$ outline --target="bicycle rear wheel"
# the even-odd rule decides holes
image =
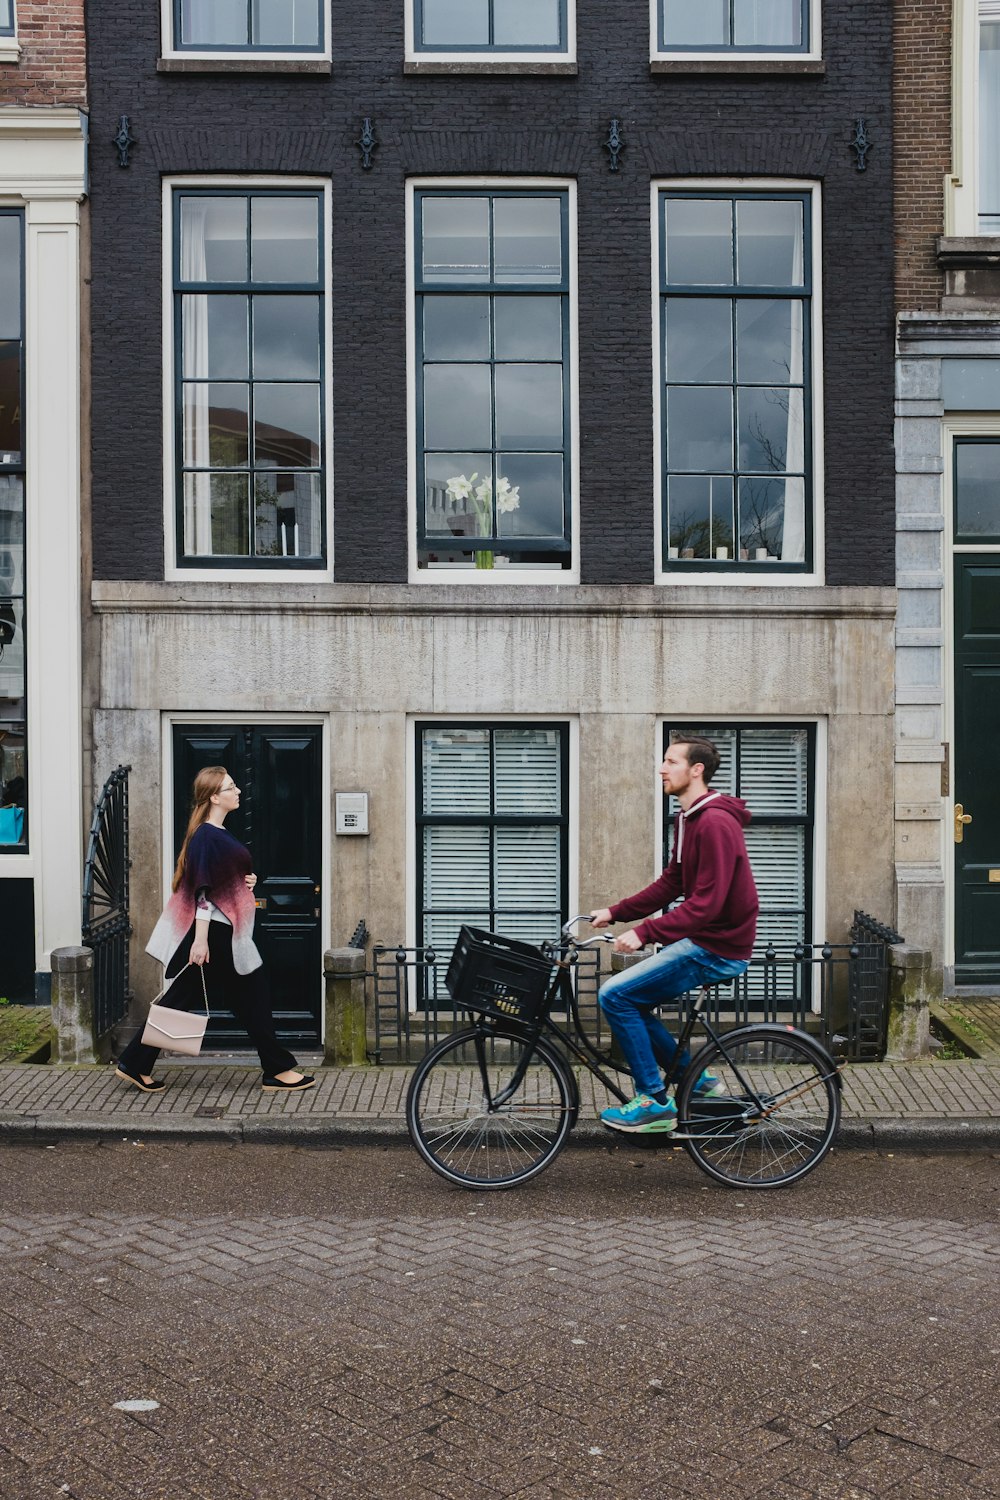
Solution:
[[[770,1188],[791,1185],[812,1171],[829,1151],[840,1120],[840,1095],[835,1063],[807,1035],[775,1026],[748,1027],[703,1047],[686,1071],[678,1091],[678,1134],[684,1133],[686,1148],[699,1167],[721,1183],[750,1188]],[[704,1099],[694,1089],[704,1070],[712,1072],[724,1088],[723,1094]]]
[[[446,1180],[473,1189],[500,1189],[524,1182],[541,1172],[561,1150],[574,1119],[574,1088],[561,1060],[544,1041],[531,1041],[511,1031],[484,1026],[448,1037],[428,1053],[415,1070],[406,1098],[406,1121],[412,1142],[427,1164]],[[510,1098],[499,1104],[493,1102],[509,1084],[528,1051],[532,1053],[518,1088]]]

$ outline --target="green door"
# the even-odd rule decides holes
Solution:
[[[1000,689],[1000,554],[958,554],[955,558],[955,715],[954,774],[955,822],[946,835],[954,839],[956,904],[955,937],[955,981],[960,984],[995,984],[1000,982]]]
[[[267,969],[278,1037],[293,1050],[319,1046],[321,1037],[322,966],[321,957],[322,783],[322,734],[320,725],[214,726],[183,725],[173,728],[175,855],[183,839],[189,813],[191,785],[198,770],[207,765],[223,764],[241,789],[241,806],[226,819],[226,827],[250,848],[258,878],[255,894],[258,906],[254,937]],[[227,1050],[247,1050],[250,1042],[228,1011],[213,1015],[207,1035],[210,1045]]]

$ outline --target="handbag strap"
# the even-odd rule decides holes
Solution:
[[[169,980],[166,979],[166,974],[164,974],[164,984],[157,996],[153,1000],[152,1004],[155,1004],[166,995],[168,991],[184,971],[191,966],[190,960],[178,973]],[[207,996],[207,990],[204,972],[204,965],[198,965],[201,980],[205,1013],[210,1016],[210,1011]]]

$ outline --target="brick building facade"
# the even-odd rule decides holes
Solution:
[[[54,947],[79,942],[83,812],[81,720],[81,254],[87,142],[83,0],[36,3],[7,0],[0,8],[0,934],[0,993],[12,999],[47,997],[49,957]]]
[[[120,760],[133,764],[135,927],[144,938],[161,904],[191,771],[209,755],[241,767],[260,864],[270,857],[269,955],[299,945],[287,971],[318,1005],[320,947],[344,942],[361,916],[378,939],[445,944],[462,914],[539,935],[563,914],[639,887],[659,865],[667,830],[654,772],[671,728],[706,727],[724,739],[733,787],[762,777],[758,871],[776,941],[843,936],[855,904],[890,915],[893,614],[891,5],[809,2],[780,46],[677,43],[656,5],[552,3],[550,49],[432,48],[433,6],[317,10],[318,28],[282,54],[253,36],[191,35],[169,2],[130,10],[91,0],[88,13],[93,152],[93,631],[91,716],[95,785]],[[258,415],[294,367],[308,443]],[[283,816],[296,828],[298,869],[281,869],[274,830]],[[340,794],[367,794],[367,836],[353,837]],[[124,112],[137,142],[124,171],[108,142]],[[274,327],[305,326],[322,309],[295,361]],[[864,172],[849,140],[862,115],[875,142]],[[491,475],[481,524],[460,481]],[[284,1024],[304,1041],[311,1022],[288,1003]],[[265,225],[280,212],[288,230],[280,253]],[[483,807],[462,800],[481,773]],[[503,482],[521,496],[505,511]],[[141,994],[154,977],[137,963]]]

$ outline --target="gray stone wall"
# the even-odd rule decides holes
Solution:
[[[163,900],[164,722],[175,713],[208,717],[311,714],[329,721],[329,801],[339,789],[371,792],[369,838],[330,838],[329,943],[342,946],[362,915],[376,940],[399,941],[406,929],[412,810],[406,799],[410,763],[407,724],[420,717],[539,716],[578,723],[578,899],[586,908],[638,889],[659,870],[655,835],[661,719],[819,718],[827,727],[827,772],[818,790],[818,835],[825,839],[826,936],[844,936],[855,905],[892,917],[892,810],[882,768],[892,764],[892,590],[688,590],[673,604],[656,588],[619,590],[610,605],[604,589],[525,589],[516,604],[452,589],[327,585],[291,605],[277,587],[230,585],[222,602],[217,585],[103,585],[94,590],[101,635],[100,706],[93,719],[96,763],[130,762],[136,989],[148,999],[155,976],[140,952]]]

